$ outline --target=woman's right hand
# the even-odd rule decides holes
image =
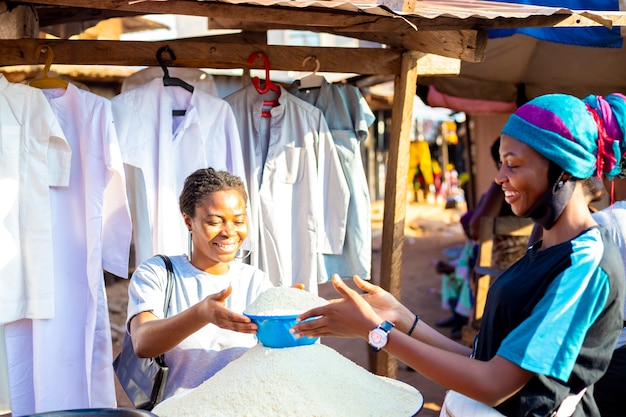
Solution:
[[[358,288],[364,291],[363,297],[373,309],[382,319],[394,323],[398,329],[408,331],[414,317],[413,313],[390,293],[379,286],[370,283],[355,275],[353,279]],[[409,320],[407,329],[403,329],[405,321]]]
[[[225,307],[224,302],[232,292],[232,286],[225,289],[204,299],[209,322],[221,328],[238,332],[256,334],[257,330],[257,325],[251,321],[251,319],[244,315],[235,312]]]

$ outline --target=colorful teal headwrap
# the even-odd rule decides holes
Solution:
[[[599,134],[599,126],[596,122],[603,122],[589,109],[596,109],[600,112],[610,114],[611,107],[600,96],[589,96],[584,101],[572,96],[561,94],[551,94],[535,98],[518,109],[510,118],[502,132],[528,145],[548,159],[552,161],[576,178],[586,178],[596,174],[598,167],[611,178],[619,172],[619,162],[621,158],[620,143],[622,138],[608,139]],[[626,105],[621,98],[622,103],[617,103],[624,107]],[[597,159],[601,148],[600,160]]]
[[[591,95],[583,100],[564,94],[551,94],[538,97],[520,107],[509,119],[502,132],[528,145],[564,171],[579,179],[587,178],[597,174],[598,179],[604,174],[611,179],[621,172],[620,165],[623,153],[626,148],[624,132],[626,128],[626,96],[617,93],[604,97]],[[550,229],[562,212],[573,191],[573,183],[554,179],[557,171],[551,164],[550,188],[524,216],[530,217],[545,228]]]
[[[624,129],[626,129],[626,96],[619,93],[614,93],[605,97],[590,95],[583,100],[587,105],[590,112],[596,121],[599,133],[597,173],[599,179],[604,172],[611,179],[616,175],[625,179],[625,167],[626,158],[623,157],[626,150],[626,143],[624,140]]]

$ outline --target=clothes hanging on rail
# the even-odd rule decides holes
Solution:
[[[298,283],[304,284],[307,290],[316,293],[319,281],[317,253],[340,254],[343,248],[349,199],[349,190],[327,124],[320,110],[291,94],[281,87],[277,106],[267,109],[270,117],[262,117],[263,97],[251,84],[225,98],[234,110],[242,141],[252,216],[258,226],[259,246],[252,253],[251,262],[268,273],[275,285],[289,286]],[[267,156],[263,160],[262,149],[267,145]]]
[[[347,229],[343,250],[340,254],[320,254],[320,273],[326,274],[326,281],[334,272],[347,279],[355,275],[368,280],[371,275],[371,203],[369,189],[361,155],[361,143],[367,139],[370,125],[374,122],[375,117],[358,87],[346,84],[331,84],[323,79],[319,88],[301,89],[298,81],[293,82],[288,91],[297,97],[313,105],[322,111],[330,130],[350,193]]]
[[[194,87],[212,95],[218,97],[218,92],[213,75],[196,68],[172,67],[167,67],[170,77],[180,78]],[[124,79],[121,88],[121,93],[130,90],[146,83],[156,78],[163,78],[164,74],[162,67],[157,66],[155,67],[148,67],[133,74]]]
[[[20,320],[6,326],[6,336],[13,415],[58,410],[116,406],[110,324],[104,281],[103,269],[121,277],[128,276],[128,257],[132,232],[121,153],[113,122],[111,106],[109,100],[69,84],[67,89],[48,89],[42,90],[61,125],[72,151],[69,187],[53,187],[50,191],[54,268],[47,274],[54,277],[55,316],[49,320]]]
[[[157,253],[163,253],[173,255],[187,253],[188,232],[179,209],[178,199],[186,177],[197,169],[209,167],[230,172],[245,179],[245,171],[238,131],[232,109],[225,101],[197,89],[191,93],[181,87],[164,87],[162,79],[156,79],[120,94],[111,100],[114,114],[114,118],[127,174],[127,184],[133,224],[135,255],[135,265]],[[172,116],[175,109],[185,109],[184,116]]]

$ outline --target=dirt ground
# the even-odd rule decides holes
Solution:
[[[407,203],[407,218],[406,222],[401,284],[401,301],[414,311],[428,324],[448,316],[448,312],[442,309],[440,298],[440,277],[428,262],[433,259],[446,259],[443,252],[463,244],[464,236],[458,221],[460,216],[464,211],[464,207],[445,209],[441,204]],[[445,389],[407,368],[405,364],[398,362],[397,379],[417,388],[424,397],[424,406],[418,416],[439,416],[440,407],[445,394]],[[117,279],[108,279],[107,290],[113,339],[114,356],[118,354],[122,341],[127,300],[127,280]],[[322,338],[321,342],[333,348],[346,357],[365,368],[370,369],[370,354],[366,342],[361,340],[330,338]],[[373,203],[372,210],[373,240],[373,282],[378,284],[382,230],[383,207],[381,203]],[[320,296],[327,298],[337,298],[336,292],[330,284],[324,284],[319,287]],[[119,407],[131,407],[131,404],[119,385],[116,386]],[[443,334],[449,334],[449,329],[442,329]]]

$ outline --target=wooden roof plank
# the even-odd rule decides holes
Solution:
[[[146,66],[159,65],[155,54],[159,47],[167,45],[176,52],[176,60],[167,62],[167,66],[199,68],[263,68],[259,59],[251,65],[247,65],[247,59],[253,52],[262,51],[270,58],[272,69],[279,70],[292,70],[299,67],[307,56],[314,55],[320,60],[320,71],[368,74],[397,74],[400,69],[401,52],[393,49],[371,48],[348,48],[277,46],[185,40],[175,40],[152,42],[134,41],[74,40],[34,39],[0,40],[0,66],[44,64],[45,56],[41,56],[38,62],[35,58],[35,52],[44,45],[49,45],[54,52],[54,64],[91,65]]]

